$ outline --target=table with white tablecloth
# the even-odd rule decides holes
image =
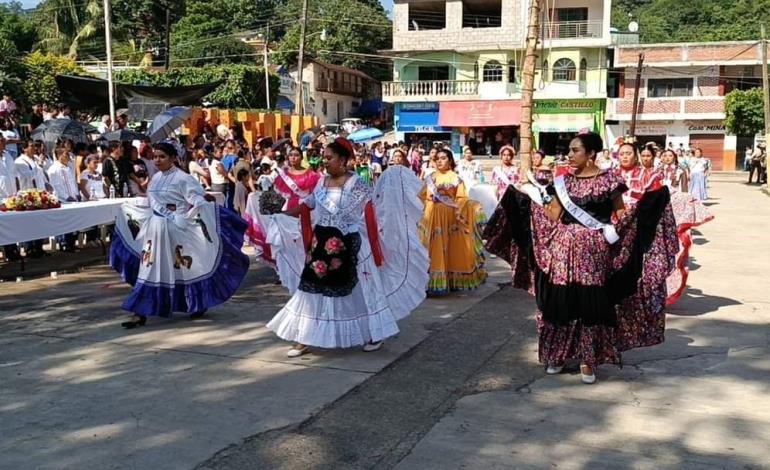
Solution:
[[[123,203],[132,199],[106,199],[94,201],[63,203],[61,208],[30,211],[18,211],[0,212],[0,245],[5,245],[36,240],[84,230],[95,226],[114,223]]]

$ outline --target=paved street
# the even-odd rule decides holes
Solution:
[[[731,175],[715,175],[711,188],[716,219],[699,230],[692,252],[691,289],[670,312],[666,344],[626,354],[624,368],[600,367],[598,386],[581,386],[577,372],[546,378],[537,362],[532,298],[502,285],[510,276],[500,260],[490,260],[492,278],[479,292],[429,300],[401,324],[402,334],[377,353],[319,351],[295,361],[285,358],[286,346],[263,326],[288,298],[269,269],[255,266],[236,297],[200,321],[158,319],[135,331],[122,331],[120,303],[128,290],[105,266],[51,279],[2,284],[0,296],[0,469],[244,469],[349,469],[634,468],[770,468],[770,290],[766,288],[770,255],[764,247],[770,230],[770,198]]]

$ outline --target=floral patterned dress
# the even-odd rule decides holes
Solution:
[[[634,305],[628,298],[645,301],[659,293],[644,289],[641,280],[646,272],[651,279],[656,274],[663,279],[672,269],[675,246],[672,242],[673,220],[666,191],[655,194],[638,206],[627,211],[620,220],[613,220],[613,202],[628,189],[623,179],[609,170],[591,178],[580,178],[570,174],[564,175],[564,183],[570,200],[601,223],[614,225],[621,239],[611,245],[599,231],[586,227],[565,210],[557,222],[546,217],[543,207],[531,203],[528,197],[512,188],[507,191],[498,209],[490,220],[485,236],[488,250],[512,264],[514,286],[528,290],[535,295],[538,309],[539,360],[544,364],[561,365],[572,358],[588,364],[621,363],[621,351],[643,344],[652,344],[648,337],[652,336],[658,341],[658,318],[651,324],[646,316],[627,315]]]

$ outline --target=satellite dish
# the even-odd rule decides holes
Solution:
[[[639,28],[639,24],[635,21],[631,21],[628,26],[628,30],[633,33],[638,32]]]

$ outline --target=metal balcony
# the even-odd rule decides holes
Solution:
[[[541,30],[545,39],[557,40],[560,39],[598,39],[603,37],[603,21],[599,20],[591,21],[576,21],[554,22],[544,22],[541,27]]]

